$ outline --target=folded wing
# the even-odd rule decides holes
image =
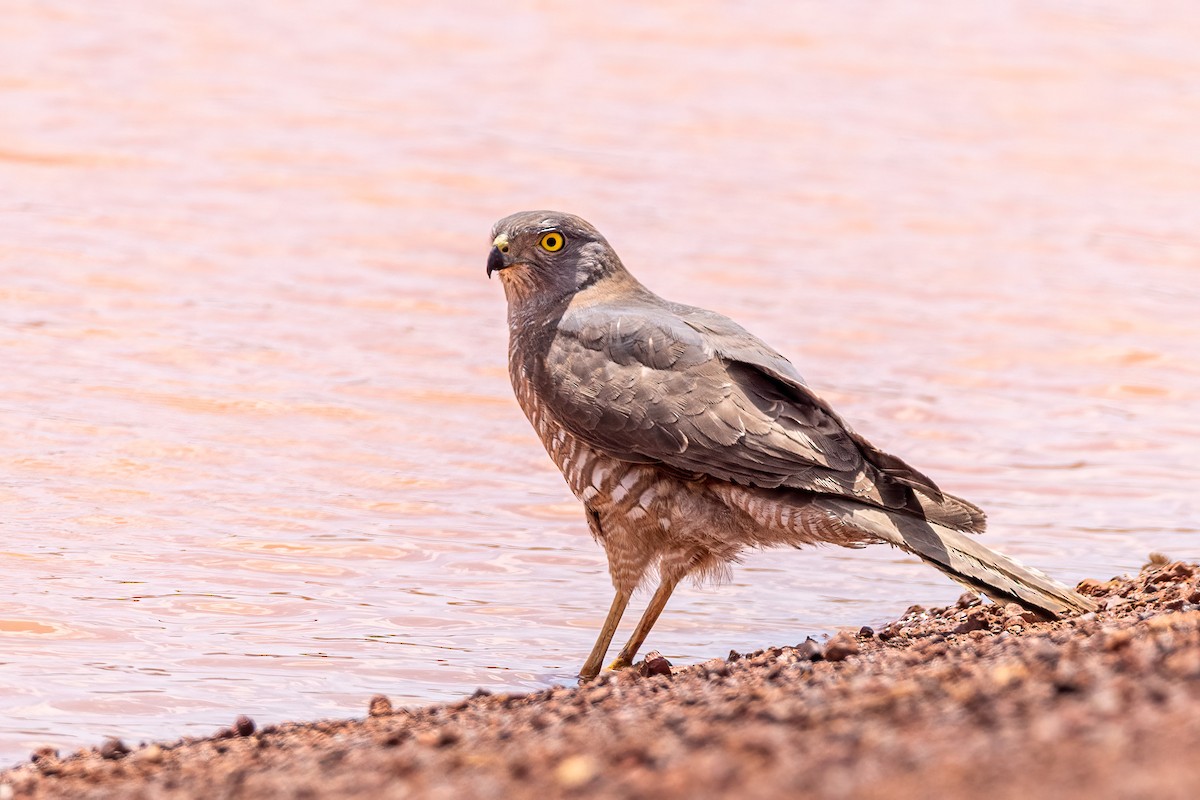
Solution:
[[[658,464],[686,477],[709,477],[762,488],[786,487],[821,494],[846,496],[884,508],[922,514],[922,506],[942,504],[944,496],[933,481],[894,456],[882,452],[854,432],[809,388],[786,359],[729,319],[702,309],[636,298],[621,304],[569,309],[563,316],[534,383],[562,425],[592,446],[625,461]]]

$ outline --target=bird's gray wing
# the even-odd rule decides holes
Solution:
[[[912,507],[912,487],[941,498],[935,484],[900,460],[876,449],[855,433],[807,387],[789,361],[727,318],[699,309],[672,304],[639,301],[568,309],[558,322],[556,333],[534,378],[537,389],[560,424],[592,446],[623,461],[659,464],[685,476],[706,476],[759,487],[790,487],[814,492],[850,496],[889,508]]]

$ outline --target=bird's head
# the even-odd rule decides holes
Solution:
[[[510,303],[533,301],[557,302],[593,285],[606,277],[624,271],[620,261],[606,240],[591,224],[577,216],[553,211],[527,211],[514,214],[497,221],[492,230],[492,244],[487,263],[487,274],[499,273]]]

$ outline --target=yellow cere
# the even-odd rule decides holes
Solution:
[[[502,233],[493,239],[493,246],[500,250],[503,253],[507,253],[509,248],[509,240],[507,234]]]

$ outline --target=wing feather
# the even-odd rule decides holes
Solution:
[[[809,388],[789,361],[731,321],[715,313],[652,299],[569,309],[560,318],[557,331],[535,376],[535,385],[562,426],[594,447],[624,461],[659,464],[681,475],[698,478],[706,476],[764,488],[784,487],[849,496],[888,508],[917,508],[912,488],[940,502],[942,495],[934,483],[898,458],[879,451],[854,432]]]

